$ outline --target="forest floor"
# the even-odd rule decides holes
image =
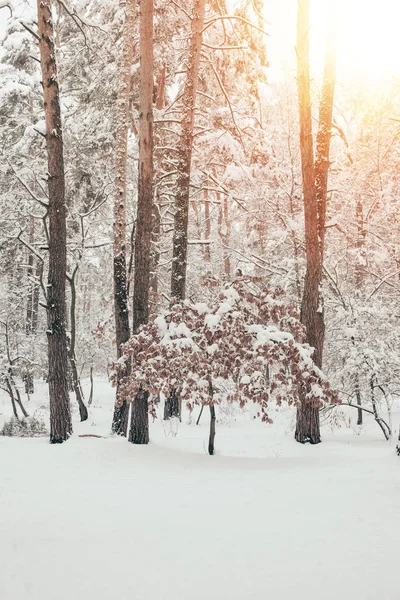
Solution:
[[[74,423],[75,435],[62,446],[50,446],[45,438],[29,439],[0,437],[0,599],[5,600],[281,600],[398,600],[398,577],[400,462],[395,453],[395,442],[385,442],[378,427],[371,421],[358,436],[354,426],[333,430],[324,426],[322,445],[302,446],[293,441],[293,410],[277,412],[274,426],[263,425],[244,415],[223,415],[223,423],[217,423],[216,457],[206,455],[208,416],[205,411],[201,425],[181,423],[177,436],[159,420],[151,426],[151,444],[146,447],[133,446],[125,440],[113,438],[80,438],[78,434],[108,435],[114,394],[106,382],[96,383],[95,398],[87,423]],[[29,412],[46,402],[44,385],[27,405]],[[0,396],[0,425],[10,414],[7,397]]]

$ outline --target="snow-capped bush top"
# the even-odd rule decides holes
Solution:
[[[298,404],[300,393],[309,401],[320,405],[324,402],[338,402],[337,396],[312,361],[312,350],[305,342],[304,330],[293,307],[285,303],[282,290],[269,290],[260,279],[240,277],[226,287],[216,300],[210,305],[185,303],[176,305],[140,328],[122,348],[122,357],[114,366],[112,377],[114,385],[118,383],[118,402],[133,400],[140,391],[145,389],[155,394],[162,392],[168,396],[172,390],[191,408],[196,404],[218,403],[221,398],[218,383],[224,381],[224,390],[229,389],[228,399],[244,405],[250,400],[259,404],[263,420],[270,421],[266,411],[269,400],[273,399],[279,404],[284,400],[290,404]]]

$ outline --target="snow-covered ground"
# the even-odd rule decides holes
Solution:
[[[371,422],[359,436],[351,429],[323,430],[324,443],[316,447],[296,445],[290,428],[293,412],[279,412],[272,427],[241,417],[229,423],[217,425],[216,457],[206,455],[208,416],[205,411],[201,426],[181,424],[176,438],[158,421],[151,426],[151,445],[138,448],[121,439],[80,438],[77,434],[108,434],[114,393],[106,383],[96,383],[95,400],[88,423],[76,423],[73,439],[60,446],[50,446],[46,439],[0,438],[0,600],[205,600],[315,600],[397,600],[400,596],[397,573],[399,536],[400,460],[395,457],[394,444],[385,442],[378,427]],[[46,402],[44,385],[27,406],[29,411]],[[0,396],[0,425],[10,414],[7,397]]]

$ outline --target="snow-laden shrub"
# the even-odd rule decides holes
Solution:
[[[151,405],[154,414],[160,392],[167,397],[173,392],[192,410],[195,405],[217,405],[226,400],[244,408],[249,401],[257,406],[256,415],[266,422],[271,422],[267,411],[268,403],[297,405],[302,397],[317,406],[340,401],[322,373],[312,362],[312,349],[305,342],[305,332],[294,307],[286,302],[283,290],[270,290],[260,278],[240,277],[227,286],[214,302],[193,304],[188,302],[177,304],[142,327],[122,348],[122,356],[113,366],[112,382],[118,386],[117,402],[132,402],[143,390],[153,394]]]
[[[49,433],[44,422],[34,417],[27,417],[21,420],[13,416],[10,420],[5,422],[0,434],[9,437],[38,437],[45,436]]]

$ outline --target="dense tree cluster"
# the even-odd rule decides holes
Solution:
[[[111,429],[137,443],[148,442],[148,413],[164,394],[167,418],[176,413],[177,402],[212,406],[225,398],[256,402],[267,420],[266,402],[287,402],[298,407],[296,440],[319,443],[319,401],[356,404],[361,425],[365,408],[375,414],[390,408],[400,389],[400,346],[397,301],[400,285],[398,160],[400,149],[400,107],[398,83],[392,82],[378,95],[361,82],[336,87],[335,28],[331,28],[322,81],[314,80],[310,71],[308,0],[298,1],[297,72],[272,83],[268,81],[267,11],[260,0],[240,0],[232,6],[223,0],[180,2],[120,0],[41,0],[36,4],[18,0],[0,3],[2,10],[11,8],[0,50],[0,144],[0,386],[10,395],[17,418],[21,384],[28,395],[34,393],[35,377],[49,379],[53,442],[66,440],[71,431],[68,389],[74,392],[82,421],[88,416],[79,378],[107,372],[109,363],[117,360],[113,375],[118,395]]]

